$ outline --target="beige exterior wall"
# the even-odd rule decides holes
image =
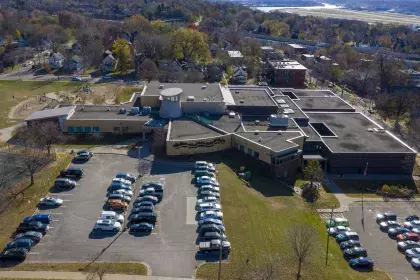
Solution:
[[[82,127],[84,132],[86,127],[90,127],[92,132],[94,132],[93,127],[99,127],[99,133],[134,133],[149,132],[151,128],[144,127],[145,121],[143,120],[75,120],[69,119],[64,122],[63,129],[64,132],[69,132],[68,128],[73,126],[75,133],[80,133],[76,129],[76,127]]]
[[[298,145],[299,145],[299,149],[302,150],[303,150],[304,140],[305,142],[305,136],[301,136],[290,140],[292,142]]]
[[[141,99],[141,106],[158,107],[159,105],[159,96],[157,95],[144,95],[140,97]]]
[[[195,154],[200,154],[221,151],[231,148],[231,135],[223,135],[214,137],[198,139],[178,140],[167,140],[166,145],[166,154],[170,156],[188,155]]]
[[[254,142],[248,140],[237,135],[232,135],[232,147],[235,144],[244,146],[244,150],[243,152],[247,154],[248,152],[248,148],[249,148],[259,153],[259,159],[267,163],[271,164],[271,159],[270,150],[267,148]],[[238,149],[238,146],[234,148]]]

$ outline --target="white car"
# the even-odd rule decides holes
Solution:
[[[133,194],[134,193],[130,190],[122,189],[118,189],[120,190],[116,190],[111,193],[117,194],[121,194],[125,196],[129,196],[128,197],[132,198]]]
[[[200,186],[199,190],[200,192],[205,191],[209,191],[218,192],[219,194],[220,190],[219,187],[214,186],[210,185],[204,185]]]
[[[124,223],[125,217],[124,219],[124,215],[116,213],[115,211],[102,211],[100,218],[100,219],[105,220],[115,220],[121,224]]]
[[[333,236],[335,236],[342,233],[349,231],[351,231],[349,227],[339,226],[335,226],[337,227],[332,227],[328,229],[329,234]]]
[[[220,200],[216,197],[212,196],[207,196],[209,197],[204,197],[200,199],[198,199],[196,204],[198,205],[202,203],[211,202],[217,202]]]
[[[222,220],[223,218],[223,213],[220,211],[206,211],[200,214],[200,219],[204,219],[211,218]]]
[[[420,259],[418,258],[412,258],[410,262],[413,268],[417,270],[418,269],[420,269]]]
[[[202,176],[197,178],[197,183],[200,185],[208,185],[219,186],[219,184],[216,179],[211,177],[206,176]]]
[[[384,229],[389,229],[394,228],[401,227],[400,223],[396,221],[394,221],[390,220],[392,221],[384,221],[379,223],[380,228],[386,230]]]
[[[117,232],[121,230],[121,223],[118,222],[114,220],[104,219],[100,220],[98,220],[95,225],[94,228],[95,231],[115,231]]]
[[[419,247],[415,248],[409,249],[405,251],[405,254],[407,258],[419,258],[420,256],[420,248]]]
[[[50,197],[46,197],[41,199],[39,204],[45,206],[61,206],[63,204],[63,200],[61,199]]]
[[[221,205],[216,203],[203,203],[196,206],[198,211],[201,212],[210,211],[208,210],[217,211],[221,210]]]
[[[111,181],[114,182],[118,183],[119,182],[124,184],[129,185],[131,186],[132,182],[128,180],[121,178],[115,178]]]
[[[414,221],[406,222],[404,223],[404,227],[409,228],[407,229],[420,228],[420,221],[418,220],[412,220]]]
[[[154,194],[155,192],[155,188],[151,187],[148,187],[148,188],[140,190],[139,195],[143,194],[145,195]]]
[[[203,190],[205,191],[200,191],[199,193],[199,197],[215,197],[219,199],[220,198],[220,194],[216,192],[214,192],[207,190]]]

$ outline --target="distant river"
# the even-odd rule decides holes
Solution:
[[[343,7],[323,3],[323,5],[322,6],[318,6],[300,7],[267,7],[263,6],[259,7],[252,7],[252,9],[256,9],[264,12],[268,12],[274,10],[293,9],[315,10],[320,9],[339,9]]]

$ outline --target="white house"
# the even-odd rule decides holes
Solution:
[[[64,61],[65,59],[63,55],[59,52],[54,52],[56,53],[52,53],[49,58],[49,62],[51,69],[58,69],[63,67],[64,65]]]

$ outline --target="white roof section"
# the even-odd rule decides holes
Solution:
[[[32,113],[30,116],[25,119],[25,121],[30,121],[46,119],[59,117],[63,116],[67,116],[72,113],[73,113],[76,107],[77,106],[69,106],[65,107],[61,107],[53,109],[49,109],[36,112]]]
[[[242,58],[243,56],[240,51],[228,51],[229,56],[232,58]]]
[[[167,88],[169,89],[165,89],[161,91],[161,95],[165,97],[170,97],[177,96],[181,94],[182,94],[183,90],[180,88]]]
[[[226,105],[235,105],[235,102],[230,90],[227,86],[223,86],[219,84],[221,92],[223,97],[223,101],[224,101]]]

